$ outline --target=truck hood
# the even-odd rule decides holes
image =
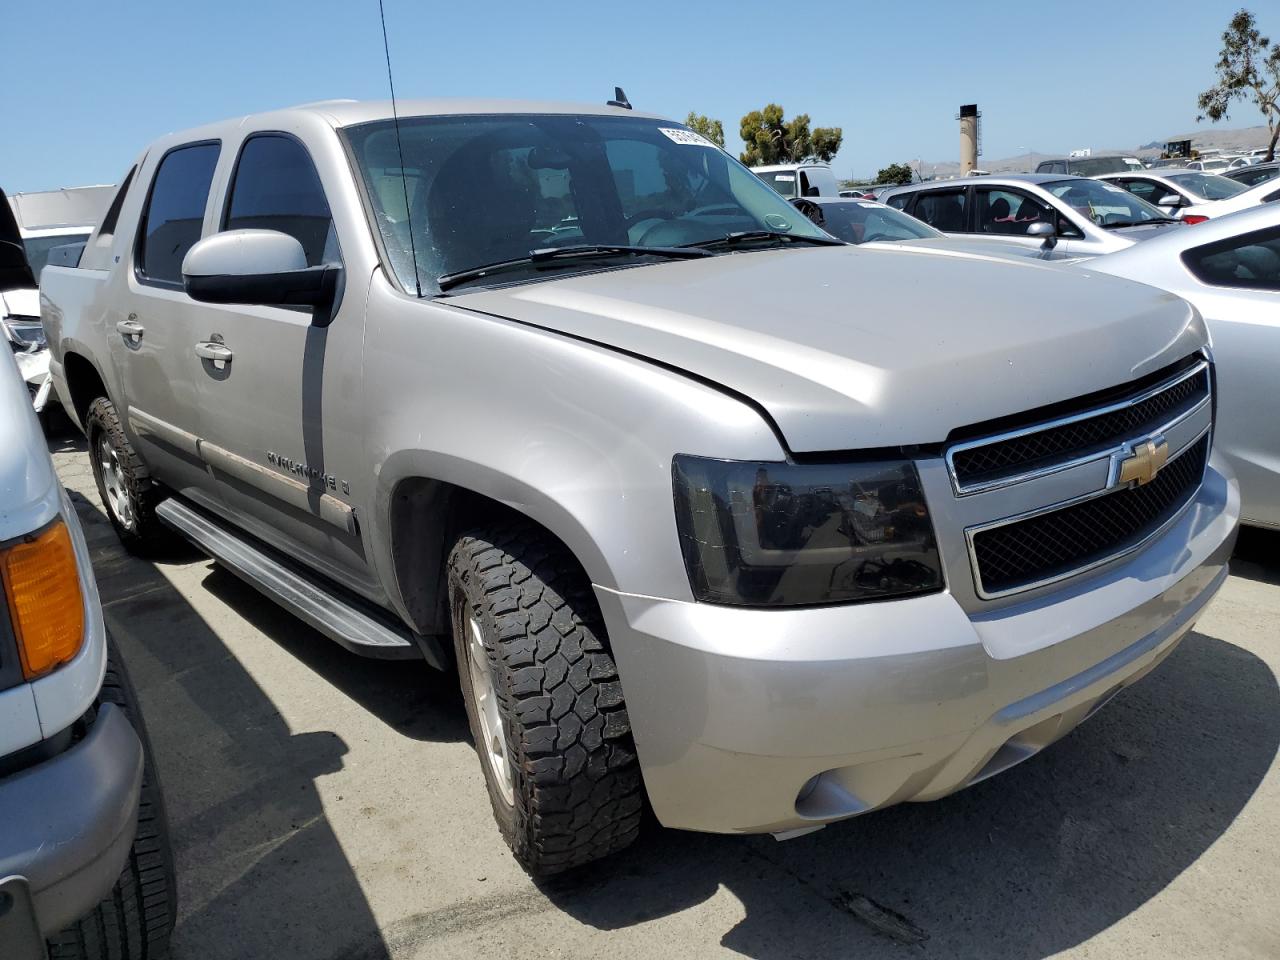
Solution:
[[[1066,269],[1025,259],[945,256],[849,246],[761,251],[615,270],[454,296],[451,303],[607,345],[687,372],[750,398],[768,413],[794,453],[939,443],[955,428],[1108,388],[1154,371],[1201,348],[1206,342],[1203,323],[1191,305],[1166,292],[1082,269]]]
[[[40,317],[39,293],[38,289],[33,287],[6,290],[0,293],[0,317],[11,316]]]

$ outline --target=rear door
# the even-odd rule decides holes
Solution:
[[[200,412],[196,391],[199,365],[190,348],[198,306],[184,293],[181,268],[186,253],[200,238],[204,228],[213,178],[221,148],[216,140],[181,145],[166,151],[154,167],[136,234],[124,269],[114,310],[108,317],[106,334],[123,391],[124,415],[153,474],[179,492],[195,492],[209,483],[199,458]]]
[[[217,481],[222,511],[234,522],[285,553],[366,594],[373,585],[352,506],[352,478],[361,473],[363,442],[358,426],[362,412],[363,284],[348,275],[333,317],[315,317],[310,307],[199,304],[188,350],[198,343],[219,344],[229,360],[198,360],[199,401],[204,413],[201,453]],[[286,233],[301,242],[309,266],[343,263],[342,245],[327,196],[337,185],[332,179],[327,188],[305,143],[291,132],[269,131],[249,134],[239,147],[215,216],[215,232],[240,229],[266,229]]]
[[[913,195],[914,199],[907,212],[942,232],[953,235],[964,236],[970,232],[968,212],[969,206],[969,195],[965,187],[921,191]]]

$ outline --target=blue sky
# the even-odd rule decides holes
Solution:
[[[724,120],[730,150],[737,151],[741,115],[772,101],[823,126],[843,126],[845,143],[835,161],[837,175],[866,174],[897,160],[955,160],[959,148],[955,115],[961,103],[978,102],[984,114],[984,155],[996,159],[1023,152],[1133,146],[1195,128],[1195,94],[1210,84],[1221,32],[1241,0],[1098,3],[845,3],[724,0],[480,3],[385,0],[398,93],[402,96],[490,96],[602,101],[621,83],[636,107],[682,119],[692,109]],[[0,16],[7,47],[0,184],[9,193],[117,180],[148,140],[170,131],[244,113],[323,98],[385,98],[386,80],[376,0],[56,0],[8,0]],[[1263,31],[1280,38],[1280,9],[1254,0]],[[1261,123],[1256,108],[1242,103],[1225,127]]]

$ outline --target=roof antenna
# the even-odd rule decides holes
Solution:
[[[396,101],[383,4],[383,0],[378,0],[391,100],[404,198],[416,292],[418,298],[422,297],[421,283],[416,256],[416,252],[404,164],[402,143]]]
[[[622,88],[618,86],[615,86],[614,100],[608,100],[606,105],[631,110],[632,106]]]

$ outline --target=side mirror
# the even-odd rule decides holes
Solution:
[[[1051,252],[1055,249],[1058,242],[1057,231],[1053,224],[1046,221],[1037,221],[1028,226],[1026,235],[1030,237],[1040,237],[1044,238],[1040,248],[1043,257],[1048,258]]]
[[[308,267],[302,246],[296,238],[274,230],[244,229],[224,232],[201,240],[191,247],[184,259],[182,268],[185,290],[192,299],[206,303],[281,306],[302,305],[316,307],[316,323],[327,323],[337,296],[342,269],[335,265]]]
[[[1157,200],[1157,206],[1168,209],[1175,209],[1186,205],[1184,198],[1176,194],[1169,194]]]

